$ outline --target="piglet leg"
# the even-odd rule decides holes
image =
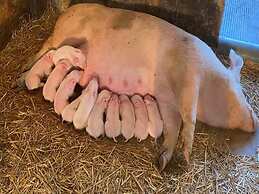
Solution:
[[[121,125],[121,132],[124,137],[126,140],[127,141],[134,136],[135,118],[134,109],[133,105],[127,95],[121,95],[119,96],[120,102],[120,107]]]
[[[86,130],[92,137],[97,138],[100,136],[104,134],[104,123],[103,119],[104,113],[108,105],[109,100],[111,96],[111,92],[107,90],[102,90],[99,94],[96,101],[94,106],[89,116],[88,120],[88,124],[86,128]]]
[[[28,89],[31,90],[36,89],[43,86],[45,84],[41,82],[41,80],[44,76],[48,76],[52,70],[53,65],[52,58],[55,51],[54,50],[50,50],[45,54],[35,63],[31,69],[25,76],[25,83]]]
[[[61,114],[65,107],[66,106],[69,104],[68,101],[69,97],[73,94],[75,86],[79,81],[80,77],[82,73],[83,72],[75,70],[68,74],[67,76],[63,81],[58,89],[54,99],[54,109],[57,114]]]
[[[141,96],[137,95],[135,95],[131,97],[131,100],[133,104],[135,112],[135,119],[136,117],[135,127],[134,131],[135,137],[139,139],[139,141],[146,139],[148,136],[148,129],[147,131],[148,125],[148,113],[144,102]]]
[[[51,73],[46,82],[43,88],[43,95],[45,99],[51,102],[53,102],[54,99],[56,94],[56,91],[66,75],[71,67],[72,67],[72,64],[67,60],[62,60],[58,62],[54,69]]]
[[[119,98],[116,94],[112,94],[112,95],[108,104],[108,107],[106,113],[105,131],[106,136],[110,138],[113,138],[116,143],[117,141],[115,138],[120,135],[121,129],[121,122],[119,116]]]
[[[149,122],[148,123],[148,131],[150,136],[156,139],[157,138],[160,136],[161,136],[163,129],[163,122],[160,115],[158,107],[156,102],[150,95],[146,95],[144,98],[144,101],[147,109]]]
[[[87,124],[89,116],[97,98],[98,82],[95,78],[91,80],[88,85],[83,91],[82,95],[79,97],[81,97],[81,101],[76,112],[75,113],[73,119],[73,123],[76,129],[81,129],[88,126],[87,125]]]

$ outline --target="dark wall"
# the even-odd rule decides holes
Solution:
[[[197,36],[212,46],[216,46],[220,20],[223,9],[224,0],[0,0],[0,49],[3,48],[10,38],[12,30],[16,27],[19,22],[20,15],[27,13],[34,17],[39,17],[48,6],[59,7],[66,7],[70,2],[70,5],[81,3],[99,3],[107,6],[128,9],[148,13],[166,20],[171,23],[176,25],[185,30]]]
[[[71,0],[71,5],[79,3],[89,2],[92,3],[98,3],[106,5],[106,6],[115,7],[139,11],[151,14],[166,20],[167,21],[178,26],[183,29],[197,36],[212,46],[216,46],[220,23],[221,15],[223,11],[224,0]]]
[[[19,27],[20,20],[20,16],[27,13],[34,17],[40,17],[47,5],[47,1],[45,0],[0,0],[0,50],[4,47],[9,40],[11,36],[12,32],[15,28]]]

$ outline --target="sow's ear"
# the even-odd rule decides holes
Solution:
[[[242,68],[244,63],[243,58],[239,55],[232,49],[231,49],[229,54],[230,62],[230,66],[229,68],[237,79],[239,82],[240,80],[240,72]]]

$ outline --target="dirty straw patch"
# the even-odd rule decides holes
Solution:
[[[90,137],[83,131],[75,131],[71,125],[61,123],[60,119],[54,112],[51,104],[44,101],[40,91],[31,92],[12,89],[10,87],[21,71],[22,67],[30,57],[36,53],[52,29],[57,15],[50,10],[40,19],[36,21],[29,21],[23,20],[21,28],[15,32],[9,44],[0,54],[0,188],[0,193],[114,193],[198,193],[258,193],[258,169],[252,157],[243,157],[231,155],[228,151],[227,143],[224,139],[218,143],[217,135],[219,130],[210,128],[198,123],[194,144],[192,164],[187,168],[182,159],[181,148],[179,144],[175,157],[165,172],[161,173],[157,170],[155,161],[158,155],[158,147],[152,138],[138,144],[134,139],[127,143],[123,143],[122,138],[117,144],[106,138],[95,140]],[[242,72],[242,81],[246,94],[258,115],[259,112],[259,66],[249,63]]]

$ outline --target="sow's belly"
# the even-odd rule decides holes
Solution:
[[[153,95],[154,87],[154,78],[157,70],[155,68],[155,63],[152,57],[152,54],[146,55],[143,49],[128,47],[119,44],[117,45],[100,46],[90,47],[87,54],[87,63],[84,75],[80,82],[81,85],[84,85],[88,83],[90,79],[94,76],[98,78],[100,88],[107,88],[112,91],[119,94],[126,94],[128,95],[139,94],[143,95],[148,94]]]
[[[103,62],[93,64],[89,63],[88,64],[80,84],[85,86],[89,82],[92,77],[97,77],[99,81],[99,88],[106,88],[116,93],[121,94],[133,95],[134,94],[140,94],[142,95],[149,94],[153,95],[154,87],[154,77],[149,69],[145,67],[137,65],[129,64],[120,65],[115,63],[112,64]]]

